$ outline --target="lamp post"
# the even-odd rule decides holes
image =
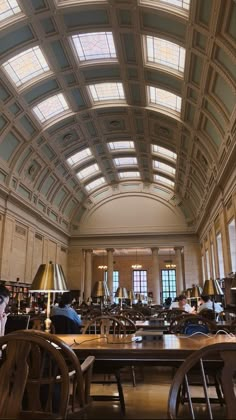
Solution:
[[[62,267],[58,264],[53,264],[50,260],[49,264],[42,264],[40,265],[31,285],[30,290],[31,293],[36,292],[47,292],[48,294],[46,315],[45,326],[45,331],[49,333],[51,324],[50,315],[50,292],[64,292],[69,290],[66,281]]]

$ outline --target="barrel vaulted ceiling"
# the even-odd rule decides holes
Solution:
[[[84,214],[105,200],[137,194],[163,200],[181,210],[189,227],[195,233],[216,190],[220,188],[227,171],[235,162],[235,71],[236,3],[231,0],[11,0],[0,0],[0,192],[27,206],[66,232],[79,225]]]

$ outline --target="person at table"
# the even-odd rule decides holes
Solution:
[[[172,302],[169,308],[170,310],[174,309],[178,309],[189,313],[193,313],[195,312],[195,308],[194,306],[192,307],[187,303],[187,299],[185,295],[179,295],[176,302]]]
[[[5,327],[7,320],[7,315],[5,311],[8,304],[10,295],[9,291],[4,285],[0,285],[0,336],[3,336],[5,333]]]
[[[210,296],[206,295],[201,295],[200,304],[198,308],[198,313],[201,313],[201,311],[206,310],[213,310],[213,306],[214,308],[215,313],[219,313],[223,311],[223,308],[220,303],[214,302],[214,306],[212,300],[211,301]]]
[[[80,326],[81,326],[81,318],[71,306],[73,298],[71,293],[69,292],[64,292],[61,297],[58,305],[56,305],[52,306],[51,311],[51,316],[57,316],[55,315],[65,316],[72,320],[73,321]]]

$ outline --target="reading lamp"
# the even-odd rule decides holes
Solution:
[[[64,292],[69,290],[66,281],[62,267],[58,264],[53,264],[50,260],[49,264],[42,264],[40,265],[31,285],[30,290],[31,293],[36,292],[48,292],[47,307],[46,317],[45,324],[45,331],[50,333],[50,327],[51,323],[50,316],[50,292]]]
[[[110,296],[110,294],[106,281],[96,281],[96,282],[93,288],[91,295],[93,297],[100,298],[100,302],[101,310],[102,312],[102,306],[104,299],[104,297],[106,297]]]
[[[131,290],[129,290],[128,293],[128,298],[130,301],[130,305],[132,308],[133,300],[135,300],[135,295],[133,291]]]
[[[215,296],[222,296],[224,295],[223,291],[220,286],[217,280],[215,279],[208,279],[210,280],[205,280],[205,281],[202,293],[203,296],[207,296],[207,295],[212,297],[213,307],[213,311],[215,316]]]
[[[116,291],[115,296],[116,297],[119,299],[120,304],[120,308],[122,308],[122,300],[124,299],[128,299],[128,293],[126,288],[124,287],[118,287]]]
[[[202,288],[198,285],[193,285],[193,286],[190,293],[190,299],[196,299],[197,303],[197,307],[198,305],[198,299],[201,298],[202,290]]]

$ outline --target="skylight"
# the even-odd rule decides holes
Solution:
[[[140,2],[140,4],[155,5],[158,3],[161,3],[166,4],[166,8],[168,8],[168,4],[181,9],[188,10],[189,10],[190,4],[190,0],[139,0]]]
[[[125,179],[140,178],[140,172],[134,171],[128,171],[126,172],[119,172],[119,174],[118,174],[120,179]]]
[[[90,165],[78,172],[77,173],[78,178],[81,180],[82,180],[91,176],[99,172],[100,172],[98,165],[96,163],[91,165]]]
[[[78,152],[67,159],[67,163],[72,166],[78,163],[82,163],[88,159],[88,158],[92,156],[91,150],[88,148],[87,148],[83,150],[79,152]]]
[[[169,158],[173,160],[176,160],[177,158],[177,154],[168,149],[165,148],[160,146],[154,145],[152,145],[152,152],[161,156]]]
[[[171,166],[164,163],[160,162],[156,160],[154,160],[153,163],[153,168],[158,170],[158,169],[164,172],[167,172],[169,174],[175,175],[176,170]]]
[[[75,35],[71,37],[77,56],[80,61],[95,60],[100,60],[113,59],[117,57],[112,32],[96,32],[92,33],[87,33]]]
[[[41,123],[43,123],[48,120],[58,115],[62,114],[69,109],[69,107],[65,99],[63,94],[57,94],[43,101],[36,106],[32,109],[35,114]]]
[[[37,77],[42,74],[50,71],[50,69],[40,48],[40,47],[36,46],[25,51],[15,56],[3,64],[3,67],[5,71],[14,84],[18,87]]]
[[[174,188],[174,184],[175,186],[174,182],[167,178],[166,177],[155,174],[154,175],[154,181],[160,183],[165,184],[173,188]]]
[[[164,108],[171,109],[175,111],[180,112],[181,110],[181,105],[182,101],[180,97],[168,91],[154,87],[150,86],[148,86],[148,91],[150,104],[158,105]]]
[[[109,142],[108,145],[110,151],[119,150],[134,150],[134,142],[132,141],[117,141],[113,142]]]
[[[145,44],[146,63],[152,63],[166,67],[171,68],[180,72],[184,72],[185,58],[185,49],[174,43],[163,39],[151,36],[144,36]]]
[[[123,100],[125,99],[123,87],[122,83],[98,83],[100,84],[89,85],[88,87],[90,91],[92,98],[94,102],[105,101],[119,100]]]
[[[0,3],[0,22],[12,17],[22,12],[16,0],[1,0]]]
[[[116,167],[117,166],[130,166],[137,165],[137,158],[135,157],[124,157],[120,158],[117,158],[113,159],[113,161]]]
[[[105,184],[105,178],[103,177],[101,177],[97,179],[86,185],[85,187],[87,191],[90,191],[104,184]]]

